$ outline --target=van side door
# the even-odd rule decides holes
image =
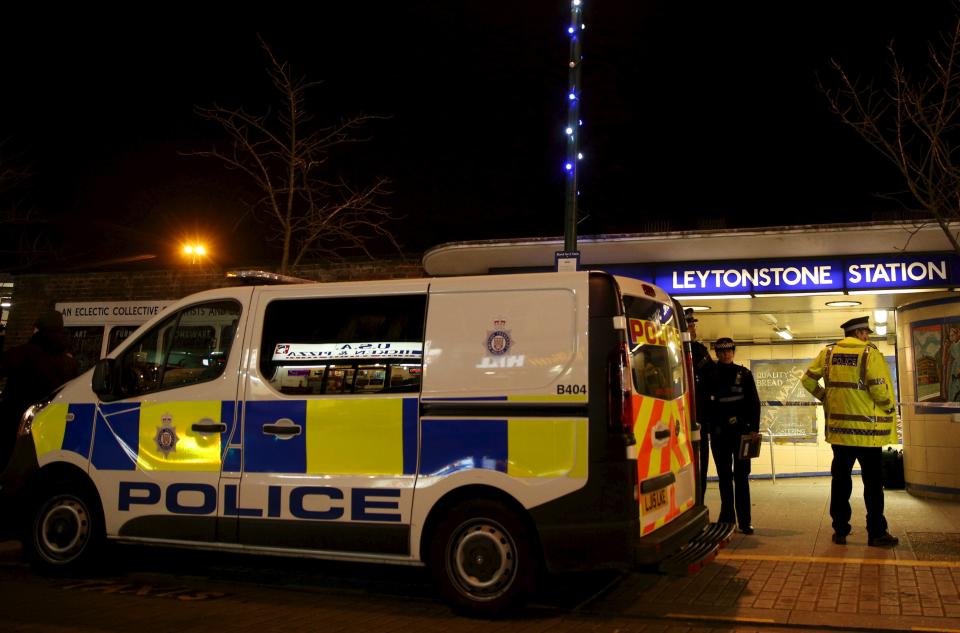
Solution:
[[[288,286],[262,289],[257,303],[244,400],[243,465],[238,516],[240,543],[250,546],[310,549],[358,557],[407,557],[410,553],[410,514],[417,471],[419,399],[427,283],[424,279],[378,285],[330,284],[301,288]]]

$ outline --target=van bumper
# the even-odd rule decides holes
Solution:
[[[633,563],[640,566],[658,563],[674,555],[682,549],[709,526],[709,515],[708,508],[703,505],[696,505],[672,521],[648,535],[639,540],[634,550]]]

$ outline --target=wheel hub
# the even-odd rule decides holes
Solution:
[[[493,597],[500,594],[509,587],[513,578],[515,563],[514,545],[506,533],[498,526],[485,523],[473,526],[464,531],[453,552],[454,564],[459,581],[465,590],[472,594]]]
[[[53,502],[48,510],[42,517],[38,532],[39,545],[46,557],[55,562],[63,562],[68,561],[77,555],[83,548],[89,536],[89,518],[83,504],[72,498],[63,498]]]

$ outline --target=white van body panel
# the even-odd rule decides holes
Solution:
[[[536,275],[518,275],[513,278],[460,278],[435,280],[431,285],[425,344],[423,398],[509,397],[513,399],[529,396],[537,399],[557,396],[559,385],[581,387],[587,385],[587,364],[588,277],[582,274],[558,274],[554,276]],[[585,401],[586,393],[578,394],[579,398],[564,398]]]

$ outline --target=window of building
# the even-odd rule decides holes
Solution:
[[[80,374],[96,364],[100,357],[104,330],[103,326],[72,326],[63,328],[70,340],[71,350],[78,362]]]
[[[418,392],[420,388],[426,297],[422,295],[274,300],[266,308],[259,370],[272,387],[281,393],[293,395],[356,394]]]
[[[107,353],[111,352],[130,336],[140,326],[132,325],[116,325],[111,327],[108,337],[108,346]]]

